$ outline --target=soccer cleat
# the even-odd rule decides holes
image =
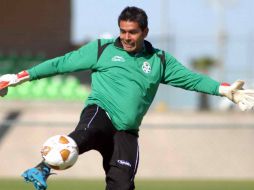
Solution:
[[[36,190],[45,190],[47,189],[47,185],[46,181],[49,176],[50,174],[51,176],[50,169],[50,168],[42,162],[37,166],[33,168],[31,168],[25,171],[22,175],[22,176],[26,182],[32,182]]]

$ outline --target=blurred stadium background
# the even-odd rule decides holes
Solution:
[[[140,149],[141,155],[137,179],[170,180],[229,180],[233,181],[246,180],[251,181],[252,185],[245,188],[243,184],[239,189],[254,189],[254,148],[254,121],[253,112],[247,113],[241,113],[229,102],[218,97],[211,97],[170,87],[161,86],[149,112],[142,123],[140,134]],[[67,134],[75,127],[86,98],[90,91],[90,81],[89,72],[80,72],[69,75],[58,76],[33,82],[14,88],[10,88],[8,96],[0,99],[0,155],[2,159],[0,163],[0,180],[18,178],[23,171],[41,160],[40,149],[43,142],[50,136],[57,134]],[[15,73],[53,57],[58,56],[75,49],[93,39],[86,36],[82,42],[73,43],[72,35],[74,0],[37,1],[33,0],[18,1],[12,0],[0,0],[0,74]],[[253,53],[254,33],[232,36],[221,24],[216,34],[190,35],[180,34],[169,27],[167,16],[159,22],[166,23],[159,29],[163,32],[159,35],[153,35],[148,38],[155,46],[169,51],[184,64],[191,69],[208,74],[216,79],[232,82],[236,79],[245,79],[253,89],[254,60]],[[67,178],[88,179],[97,179],[102,180],[104,176],[100,156],[97,152],[92,151],[80,157],[76,165],[67,171],[59,172],[55,179]],[[175,0],[159,0],[161,15],[167,14],[167,6],[174,4]],[[225,5],[219,3],[220,10],[225,12]],[[111,36],[102,32],[101,38]],[[167,185],[164,189],[176,189]],[[235,6],[243,2],[237,1]],[[107,22],[115,22],[115,18]],[[142,8],[142,1],[138,5]],[[202,189],[209,189],[204,185]]]

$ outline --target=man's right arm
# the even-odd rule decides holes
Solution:
[[[52,76],[59,74],[91,69],[96,69],[97,58],[98,46],[98,42],[94,41],[87,44],[79,49],[66,54],[63,56],[48,60],[31,68],[27,70],[22,71],[17,74],[7,74],[0,76],[0,96],[4,96],[7,94],[9,86],[15,86],[20,84],[29,80],[34,80],[47,77]]]
[[[98,45],[97,41],[93,41],[84,46],[77,50],[71,52],[59,57],[48,60],[31,68],[27,70],[29,74],[30,78],[30,80],[33,80],[43,78],[60,74],[68,73],[82,70],[95,69],[97,61],[97,53]]]

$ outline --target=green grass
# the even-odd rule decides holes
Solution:
[[[237,180],[228,181],[220,180],[142,180],[138,179],[136,182],[136,190],[254,190],[254,180],[247,180],[243,181]],[[76,180],[67,179],[63,180],[49,180],[48,185],[48,190],[103,190],[105,189],[104,185],[105,185],[103,180],[86,180],[88,179],[80,180],[82,179]],[[0,190],[34,190],[33,185],[25,183],[20,179],[0,179]]]

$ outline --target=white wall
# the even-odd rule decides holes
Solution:
[[[236,112],[228,113],[206,113],[183,112],[179,113],[166,113],[162,114],[150,113],[145,117],[140,133],[140,162],[137,176],[140,178],[230,178],[249,178],[254,179],[254,166],[253,162],[254,158],[254,120],[253,114],[244,114]],[[2,122],[6,113],[14,108],[22,110],[22,114],[19,119],[18,123],[14,125],[0,142],[0,177],[19,177],[24,170],[35,165],[41,160],[40,155],[40,149],[43,142],[49,137],[56,134],[68,134],[73,128],[78,120],[80,110],[82,109],[82,105],[78,104],[36,104],[38,105],[29,104],[23,105],[16,102],[15,106],[5,104],[1,104],[2,109],[0,116]],[[54,177],[58,178],[63,177],[84,177],[93,178],[97,177],[104,178],[100,154],[94,151],[91,151],[81,156],[74,167],[66,171],[60,172]]]

